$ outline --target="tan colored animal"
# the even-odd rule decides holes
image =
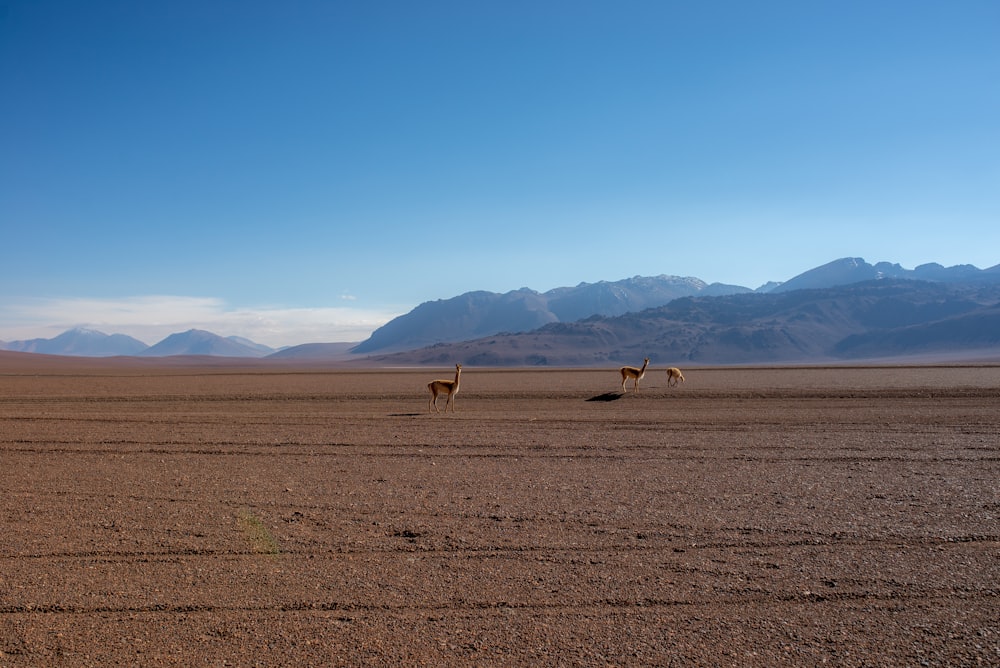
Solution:
[[[666,370],[667,376],[667,386],[677,386],[680,382],[684,382],[685,379],[680,369],[675,367],[671,367]]]
[[[642,367],[638,368],[630,366],[625,366],[621,367],[620,371],[622,378],[622,392],[627,393],[626,384],[628,379],[631,378],[634,380],[634,392],[638,391],[639,382],[643,377],[650,358],[644,358],[644,363]]]
[[[458,393],[460,385],[461,364],[456,364],[456,372],[454,380],[432,380],[427,386],[432,396],[429,402],[429,412],[432,406],[435,412],[441,412],[436,402],[439,395],[443,394],[447,395],[445,410],[446,413],[450,404],[453,413],[455,411],[454,404],[454,396]]]

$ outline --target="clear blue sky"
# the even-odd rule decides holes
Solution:
[[[501,292],[664,273],[755,287],[848,255],[913,267],[926,262],[990,267],[1000,262],[1000,3],[995,0],[672,2],[506,0],[493,2],[174,0],[169,2],[0,0],[0,341],[53,335],[78,324],[133,335],[149,343],[192,325],[273,345],[364,339],[373,328],[421,303],[480,289]]]

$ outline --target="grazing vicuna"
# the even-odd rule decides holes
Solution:
[[[684,382],[685,379],[680,369],[675,367],[671,367],[666,370],[667,376],[667,386],[677,386],[680,382]]]
[[[627,393],[626,384],[628,379],[630,378],[634,379],[634,392],[638,391],[639,382],[643,377],[650,358],[645,358],[643,366],[639,368],[628,366],[621,367],[620,371],[622,378],[622,392]]]
[[[456,372],[454,380],[432,380],[427,386],[432,396],[429,402],[429,412],[432,406],[435,412],[440,412],[436,403],[439,394],[446,394],[447,398],[445,408],[446,413],[450,404],[453,413],[454,411],[454,398],[459,390],[461,369],[461,364],[456,364]]]

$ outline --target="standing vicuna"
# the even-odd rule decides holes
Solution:
[[[675,367],[671,367],[666,370],[667,376],[667,386],[677,386],[680,382],[684,382],[685,379],[680,369]]]
[[[459,391],[461,370],[462,368],[461,364],[456,364],[456,372],[454,380],[432,380],[427,386],[432,396],[429,402],[429,412],[432,406],[436,412],[440,412],[436,402],[439,394],[447,394],[445,412],[447,412],[449,404],[454,413],[454,396]]]
[[[621,367],[620,371],[622,378],[622,392],[627,393],[626,384],[628,379],[630,378],[634,379],[634,392],[638,391],[639,382],[643,377],[650,358],[646,357],[643,366],[639,368],[628,366]]]

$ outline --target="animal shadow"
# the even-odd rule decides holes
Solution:
[[[608,392],[586,399],[586,401],[591,402],[606,402],[615,401],[623,397],[625,395],[619,392],[611,391],[613,392]]]

